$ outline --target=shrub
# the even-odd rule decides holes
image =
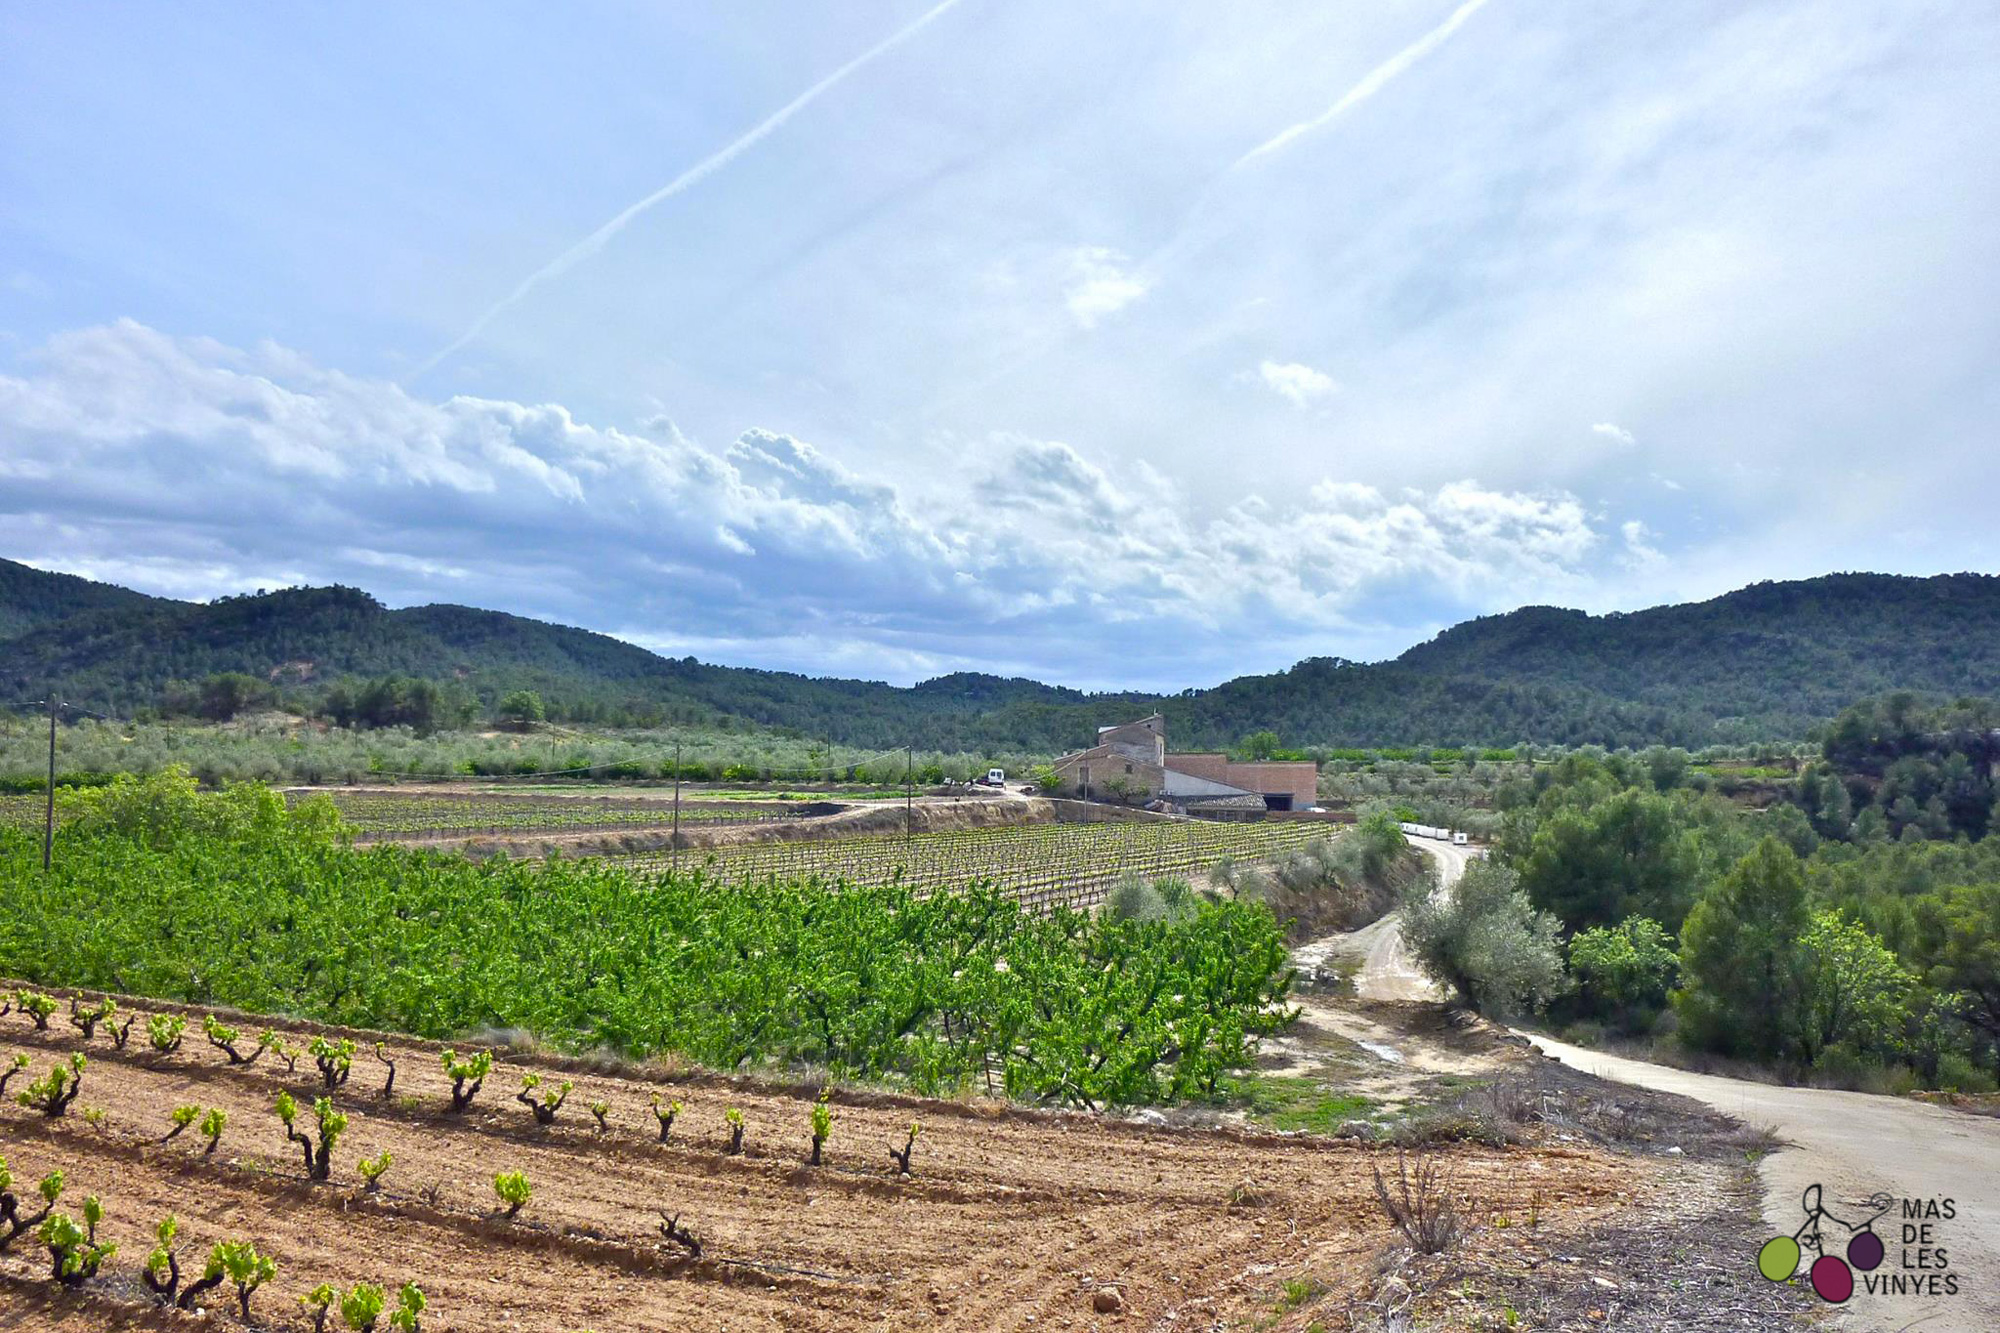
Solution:
[[[652,1098],[652,1108],[659,1126],[659,1141],[663,1143],[668,1141],[674,1121],[685,1106],[679,1099],[664,1103],[661,1096],[655,1092]]]
[[[607,1120],[609,1105],[607,1101],[600,1099],[589,1102],[587,1108],[597,1123],[598,1132],[602,1134],[608,1132],[608,1124]]]
[[[1569,960],[1585,1010],[1613,1020],[1628,1028],[1642,1026],[1647,1018],[1658,1013],[1679,976],[1679,960],[1669,937],[1658,922],[1642,917],[1629,917],[1614,926],[1593,928],[1578,932],[1568,944]]]
[[[1164,919],[1169,912],[1163,897],[1143,875],[1137,872],[1128,872],[1119,879],[1108,892],[1103,905],[1103,913],[1114,921],[1155,921]]]
[[[30,1065],[30,1057],[24,1053],[16,1053],[5,1071],[0,1071],[0,1096],[4,1096],[7,1083]]]
[[[1482,859],[1473,861],[1448,891],[1417,880],[1403,896],[1402,933],[1422,969],[1483,1011],[1506,1015],[1527,1007],[1539,1008],[1562,990],[1565,980],[1558,935],[1562,925],[1552,915],[1534,910],[1512,870]]]
[[[494,1176],[494,1189],[502,1203],[506,1205],[504,1216],[509,1219],[515,1217],[532,1196],[532,1187],[525,1175],[519,1172],[502,1172]]]
[[[174,1107],[169,1117],[171,1128],[163,1137],[162,1142],[170,1141],[195,1123],[201,1117],[201,1108],[193,1103]]]
[[[1397,1154],[1397,1172],[1393,1190],[1379,1166],[1372,1167],[1376,1197],[1384,1213],[1418,1253],[1429,1255],[1441,1254],[1456,1244],[1463,1230],[1455,1205],[1448,1194],[1449,1182],[1436,1155],[1420,1154],[1414,1172],[1401,1149]]]

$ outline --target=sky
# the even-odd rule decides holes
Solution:
[[[904,682],[967,668],[1094,688],[1184,689],[1327,654],[1374,661],[1468,617],[1536,603],[1622,611],[1836,570],[2000,572],[2000,227],[2000,6],[1973,4],[1244,0],[1229,5],[1028,0],[157,7],[25,0],[0,8],[0,556],[184,598],[338,581],[399,605],[448,600],[582,625],[679,657]]]

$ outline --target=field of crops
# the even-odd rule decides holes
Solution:
[[[15,1012],[0,1019],[0,1070],[18,1066],[0,1110],[14,1243],[0,1247],[0,1327],[72,1333],[113,1328],[309,1329],[327,1304],[326,1328],[368,1328],[340,1309],[382,1301],[374,1329],[387,1333],[407,1282],[420,1291],[422,1333],[651,1333],[664,1329],[786,1330],[1188,1328],[1272,1326],[1294,1331],[1358,1293],[1391,1229],[1372,1201],[1369,1147],[1322,1138],[1242,1137],[832,1089],[829,1094],[698,1074],[622,1073],[458,1044],[459,1082],[437,1044],[281,1021],[271,1025],[126,997],[86,1035],[59,998],[40,1028],[8,987]],[[1632,1164],[1579,1146],[1523,1169],[1520,1149],[1453,1148],[1452,1190],[1469,1216],[1546,1214],[1549,1234],[1603,1216],[1631,1186]],[[1290,1289],[1309,1289],[1322,1303],[1274,1326],[1270,1314]],[[80,1079],[61,1081],[73,1103],[50,1109],[49,1070],[68,1070],[81,1054]],[[162,1310],[182,1300],[208,1311],[199,1321]],[[44,1212],[70,1225],[29,1226]]]
[[[0,829],[0,883],[11,884],[9,911],[0,915],[0,972],[42,983],[115,989],[445,1038],[483,1028],[523,1028],[567,1048],[607,1048],[638,1056],[670,1051],[727,1070],[796,1063],[935,1093],[984,1088],[1031,1100],[1086,1107],[1204,1098],[1254,1058],[1259,1036],[1283,1024],[1290,975],[1280,926],[1260,904],[1199,904],[1168,920],[1134,921],[1026,909],[992,889],[924,896],[905,886],[857,886],[835,894],[798,880],[719,881],[696,871],[655,875],[594,858],[474,862],[452,854],[393,846],[347,848],[326,821],[252,788],[207,797],[191,792],[155,804],[121,797],[59,829],[52,873],[40,873],[36,838]],[[131,813],[146,821],[130,832],[117,823]]]
[[[534,793],[435,791],[418,787],[401,790],[361,789],[296,789],[286,794],[294,802],[319,794],[331,800],[361,841],[443,838],[532,833],[555,834],[665,827],[673,821],[673,801],[664,796],[599,796]],[[798,803],[770,801],[723,801],[690,798],[682,800],[679,823],[684,827],[802,818]]]
[[[45,798],[40,795],[9,794],[0,794],[0,827],[39,828],[44,820],[45,810]]]
[[[1192,821],[1175,823],[1046,824],[926,834],[911,838],[888,836],[756,844],[679,854],[680,866],[703,865],[727,880],[830,878],[865,885],[899,884],[923,893],[985,882],[1028,906],[1087,906],[1102,900],[1112,884],[1125,875],[1198,877],[1223,859],[1258,860],[1330,833],[1327,825],[1305,822],[1235,824]],[[651,869],[664,868],[674,860],[669,852],[617,859],[622,864]]]

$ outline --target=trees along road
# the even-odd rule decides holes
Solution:
[[[1755,1126],[1770,1126],[1787,1145],[1759,1163],[1764,1186],[1763,1215],[1772,1235],[1792,1236],[1805,1220],[1803,1196],[1809,1185],[1822,1184],[1825,1209],[1839,1219],[1859,1223],[1874,1211],[1856,1202],[1884,1192],[1897,1200],[1874,1226],[1887,1254],[1873,1275],[1856,1274],[1855,1296],[1842,1307],[1829,1307],[1829,1328],[1858,1330],[1920,1330],[1924,1333],[1993,1333],[2000,1328],[2000,1119],[1972,1115],[1902,1098],[1833,1090],[1781,1086],[1699,1073],[1589,1050],[1524,1032],[1544,1054],[1606,1080],[1683,1095]],[[1367,999],[1433,999],[1439,994],[1411,963],[1393,914],[1367,929],[1375,934],[1355,979],[1357,995]],[[1948,1200],[1956,1217],[1932,1219],[1930,1244],[1904,1243],[1903,1201]],[[1864,1291],[1862,1278],[1916,1279],[1940,1272],[1956,1279],[1956,1294],[1898,1294]],[[1465,868],[1467,848],[1410,840],[1439,863],[1441,885],[1448,887]],[[1844,1255],[1848,1230],[1826,1223],[1826,1253]]]

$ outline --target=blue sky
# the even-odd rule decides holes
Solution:
[[[397,605],[444,599],[558,619],[702,659],[906,681],[966,666],[1089,686],[1183,688],[1322,654],[1386,657],[1461,617],[1536,602],[1622,610],[1833,570],[2000,570],[1990,497],[2000,490],[2000,334],[1999,11],[1989,4],[1057,3],[622,5],[120,6],[23,2],[0,9],[0,555],[192,598],[288,583],[353,582]]]

